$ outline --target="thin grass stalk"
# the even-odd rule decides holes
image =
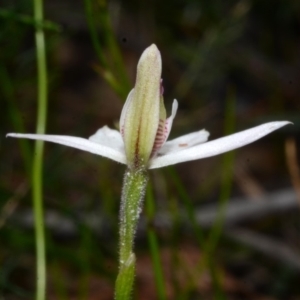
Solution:
[[[183,201],[185,212],[186,210],[187,218],[191,223],[193,232],[195,236],[200,251],[204,251],[202,250],[205,249],[205,238],[204,233],[202,229],[197,222],[194,206],[191,201],[191,200],[174,167],[170,166],[167,170],[167,177],[171,178],[174,183],[181,201]],[[180,297],[178,296],[178,299],[187,299],[189,296],[189,291],[193,290],[197,285],[197,280],[190,280],[188,285],[186,286],[184,291],[180,291]],[[204,267],[207,263],[205,259],[207,259],[203,255],[204,259],[199,264],[197,268],[200,274],[204,271]],[[174,226],[180,226],[178,223]],[[179,291],[176,292],[179,296]],[[209,271],[212,273],[212,270]]]
[[[222,161],[221,176],[221,188],[219,198],[219,204],[217,217],[215,223],[214,223],[209,235],[207,245],[206,243],[205,256],[207,257],[211,272],[214,290],[214,297],[217,299],[227,299],[222,291],[220,275],[214,266],[215,264],[214,258],[218,243],[222,234],[225,215],[227,205],[230,195],[232,187],[233,174],[232,169],[234,162],[235,151],[231,151],[223,155]],[[226,100],[225,114],[224,133],[226,135],[233,134],[235,127],[235,113],[236,99],[234,90],[230,89]]]
[[[174,166],[171,166],[166,169],[167,173],[167,176],[171,178],[173,181],[177,190],[178,194],[180,198],[183,202],[187,215],[189,221],[191,222],[194,233],[198,244],[200,248],[204,247],[204,235],[203,231],[197,222],[193,204],[192,203],[190,198],[175,169]]]
[[[23,119],[18,109],[14,100],[15,94],[14,86],[6,68],[2,65],[0,68],[0,86],[8,107],[8,112],[10,116],[15,132],[25,132],[25,128],[24,124]],[[20,147],[22,159],[23,159],[26,172],[28,179],[31,175],[32,161],[32,155],[30,149],[29,144],[27,140],[19,140]]]
[[[98,39],[97,32],[94,22],[93,17],[93,13],[92,0],[86,0],[84,1],[85,7],[85,12],[89,29],[89,31],[93,46],[97,56],[100,63],[103,68],[108,68],[108,66],[104,55],[102,54],[104,53],[101,45]]]
[[[44,20],[41,22],[37,22],[36,19],[35,19],[30,16],[23,14],[16,13],[14,10],[8,9],[4,9],[0,8],[0,18],[11,20],[18,22],[25,25],[34,26],[38,28],[43,28],[43,29],[52,31],[57,32],[61,32],[62,30],[61,26],[55,23],[50,21]]]
[[[221,188],[219,198],[219,207],[216,221],[213,226],[212,230],[211,230],[208,244],[210,251],[214,251],[216,248],[221,235],[222,234],[223,226],[227,204],[229,199],[232,187],[233,173],[233,167],[235,152],[231,151],[224,154],[222,159],[221,178]],[[235,106],[236,104],[234,91],[232,89],[228,91],[228,96],[226,100],[225,115],[224,131],[224,135],[228,135],[233,133],[235,129]]]
[[[93,9],[92,0],[85,0],[85,12],[89,29],[89,31],[94,49],[100,64],[100,66],[95,66],[95,70],[101,74],[104,79],[111,87],[122,99],[126,99],[128,91],[117,79],[111,70],[111,69],[107,62],[107,58],[103,55],[104,51],[102,46],[98,38],[97,30],[94,19],[94,13]],[[105,26],[105,24],[102,25]]]
[[[44,226],[43,205],[42,191],[43,187],[42,173],[43,171],[43,150],[44,142],[38,140],[35,144],[32,173],[33,195],[34,216],[35,222],[35,232],[37,263],[37,271],[36,300],[44,300],[46,295],[46,255]],[[38,102],[36,131],[39,135],[45,133],[47,110],[47,74],[46,57],[44,32],[42,27],[36,27],[35,32],[35,36],[37,60]],[[34,19],[37,24],[41,24],[43,21],[43,0],[34,0]]]
[[[60,300],[68,300],[68,293],[67,288],[64,281],[61,280],[61,276],[63,273],[64,272],[63,267],[60,262],[56,261],[53,261],[50,268],[49,267],[50,275],[53,279],[53,281],[52,281],[55,298],[55,299]]]
[[[109,51],[108,51],[111,55],[112,56],[113,68],[119,79],[121,85],[123,89],[125,94],[127,95],[131,88],[131,87],[123,60],[120,49],[116,40],[116,38],[113,30],[111,21],[109,13],[107,7],[107,3],[106,3],[99,8],[102,10],[101,19],[104,29],[104,34],[105,38]]]
[[[147,220],[147,237],[151,255],[154,274],[154,278],[157,292],[157,299],[162,300],[168,299],[166,297],[165,284],[162,267],[159,250],[159,245],[157,235],[153,227],[153,224],[155,212],[155,206],[152,188],[151,184],[149,184],[146,194],[146,211],[145,209]]]

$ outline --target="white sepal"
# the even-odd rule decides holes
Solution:
[[[100,144],[95,142],[90,141],[86,139],[78,137],[58,135],[52,135],[32,134],[28,134],[10,133],[6,136],[17,138],[26,138],[36,140],[41,140],[55,143],[68,146],[102,156],[109,158],[113,160],[121,163],[126,164],[126,160],[125,153],[119,150],[114,147]]]
[[[153,158],[150,162],[149,167],[150,169],[168,166],[178,163],[200,159],[213,156],[242,147],[243,146],[249,144],[278,129],[291,123],[287,121],[280,121],[278,122],[272,122],[257,126],[247,130],[224,137],[202,144],[186,149],[180,151],[167,153],[167,154]]]

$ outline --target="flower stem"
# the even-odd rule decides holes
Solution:
[[[125,300],[130,299],[132,291],[135,271],[135,256],[133,252],[134,240],[137,227],[137,224],[142,207],[142,203],[144,198],[148,179],[147,172],[143,169],[127,169],[124,178],[120,214],[120,233],[119,273],[116,281],[115,292],[115,300]]]
[[[42,195],[42,175],[43,163],[42,165],[43,147],[44,143],[41,141],[37,141],[35,145],[35,154],[33,160],[32,178],[33,186],[33,200],[35,224],[36,253],[37,257],[37,276],[36,299],[39,300],[44,300],[46,292],[46,264],[44,226]],[[45,132],[47,109],[47,70],[46,65],[45,42],[43,27],[36,27],[35,32],[35,36],[37,56],[38,84],[38,104],[36,132],[41,134]],[[34,0],[34,19],[37,24],[41,24],[43,21],[43,0]]]

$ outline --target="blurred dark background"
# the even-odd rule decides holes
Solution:
[[[155,218],[149,223],[143,213],[136,243],[137,267],[135,299],[157,299],[147,236],[150,227],[158,235],[167,299],[300,299],[300,224],[299,220],[300,188],[299,156],[300,106],[300,1],[265,1],[257,0],[225,1],[213,0],[133,1],[62,1],[45,1],[46,34],[49,87],[47,133],[88,137],[105,125],[117,128],[121,110],[127,94],[134,84],[136,65],[143,50],[154,42],[162,53],[165,104],[169,115],[173,98],[179,101],[179,110],[172,129],[171,138],[204,128],[211,133],[210,139],[274,120],[289,120],[295,123],[231,154],[177,165],[173,167],[150,171],[151,186],[155,201]],[[118,240],[118,214],[124,166],[97,156],[49,143],[45,146],[44,165],[44,201],[47,227],[48,299],[111,299],[117,270]],[[1,153],[0,176],[0,299],[33,299],[35,283],[35,251],[30,182],[33,142],[4,138],[7,132],[35,132],[37,99],[37,79],[32,0],[2,0],[0,6],[0,120],[1,128],[0,149]],[[105,77],[108,73],[113,75],[115,82]]]

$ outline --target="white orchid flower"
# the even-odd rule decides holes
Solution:
[[[154,44],[144,50],[137,67],[137,74],[135,87],[129,94],[123,108],[120,119],[120,132],[105,126],[100,129],[88,139],[78,137],[59,135],[30,134],[10,133],[6,136],[13,137],[47,141],[68,146],[106,157],[123,164],[127,164],[130,169],[141,167],[151,169],[163,167],[187,161],[195,160],[213,156],[247,145],[290,123],[286,121],[269,122],[231,135],[207,142],[209,134],[206,130],[202,130],[184,135],[171,141],[167,141],[178,106],[176,99],[173,103],[171,116],[167,119],[163,100],[163,91],[161,77],[162,66],[160,52]]]

